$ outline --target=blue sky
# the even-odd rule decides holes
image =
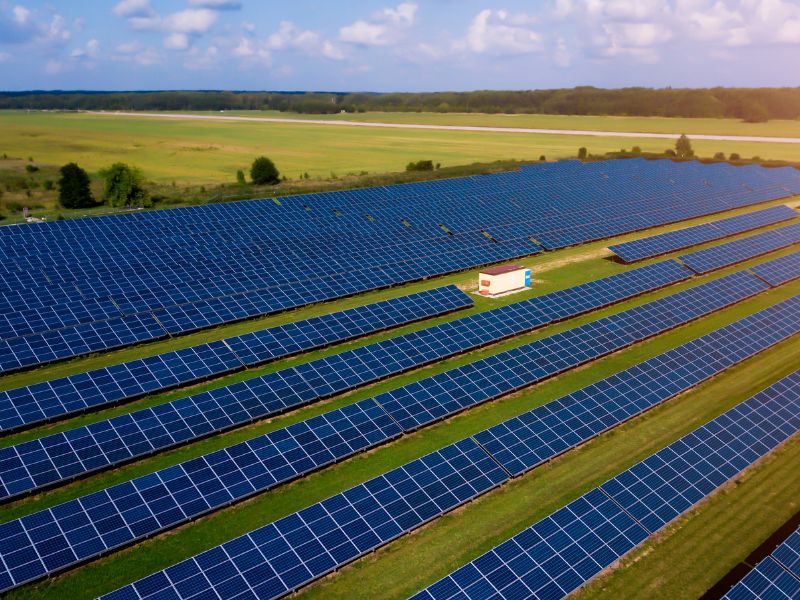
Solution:
[[[584,85],[615,87],[638,85],[661,87],[738,86],[800,86],[800,0],[456,0],[379,1],[168,0],[70,1],[0,0],[0,89],[227,89],[412,91],[551,88]]]

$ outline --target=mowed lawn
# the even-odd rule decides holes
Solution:
[[[255,156],[263,154],[271,156],[283,174],[294,180],[307,172],[310,176],[327,178],[334,174],[390,172],[402,171],[410,160],[429,159],[448,166],[508,159],[537,160],[542,154],[551,160],[575,155],[579,147],[586,146],[593,154],[639,146],[644,151],[661,152],[672,145],[669,140],[491,132],[474,132],[335,127],[325,125],[240,122],[218,122],[72,113],[56,113],[0,111],[0,152],[12,157],[33,158],[36,163],[60,165],[74,160],[93,173],[117,160],[141,167],[148,179],[162,183],[196,184],[234,182],[237,169],[247,169]],[[717,152],[738,152],[741,156],[800,161],[800,145],[783,143],[710,142],[697,140],[693,145],[700,156],[711,156]],[[617,129],[616,118],[595,117],[596,129]],[[587,128],[584,118],[577,118],[574,128]],[[767,134],[775,124],[766,124],[757,136]],[[676,126],[676,136],[686,127],[683,118]]]
[[[754,393],[800,364],[800,338],[794,338],[692,391],[619,428],[406,537],[301,593],[311,598],[401,598],[441,576],[558,507]],[[93,597],[292,512],[498,422],[556,398],[800,292],[797,281],[503,399],[489,403],[321,471],[50,580],[12,592],[10,598]],[[742,480],[746,483],[722,495],[721,508],[701,513],[666,539],[636,552],[649,558],[648,567],[623,570],[591,592],[609,598],[631,597],[647,584],[649,598],[696,597],[771,533],[795,508],[800,476],[795,467],[800,443],[795,442]],[[8,504],[0,514],[0,522],[26,514],[278,428],[438,372],[576,326],[792,251],[785,250],[522,336],[313,405],[175,449]],[[172,340],[70,361],[0,379],[0,390],[221,337],[448,283],[474,287],[477,272],[472,271],[215,329]],[[520,262],[534,268],[535,289],[500,300],[504,304],[632,268],[609,260],[606,240],[533,257]],[[131,403],[4,437],[0,447],[162,402],[398,334],[399,330],[327,349],[190,388],[147,397]],[[717,537],[728,534],[737,544],[711,544],[710,527],[720,527]],[[685,223],[620,237],[630,239],[690,224]],[[402,328],[406,332],[458,316],[454,315]],[[494,301],[477,298],[475,311],[495,307]],[[675,576],[670,567],[679,559],[686,568],[685,575]],[[652,576],[665,585],[651,586]],[[613,593],[604,593],[604,585],[612,586]],[[691,224],[715,219],[707,216]]]

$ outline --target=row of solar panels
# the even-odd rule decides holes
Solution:
[[[798,213],[784,205],[770,208],[695,226],[624,243],[610,246],[609,249],[625,262],[630,263],[654,257],[678,250],[727,237],[797,217]]]
[[[518,429],[512,445],[501,447],[506,456],[497,456],[470,437],[458,442],[104,596],[110,600],[208,597],[279,598],[511,479],[518,445],[542,447],[550,425],[570,436],[566,445],[541,452],[551,457],[642,411],[635,403],[619,408],[611,399],[598,411],[586,395],[549,404],[550,412],[523,415],[531,427]],[[560,597],[572,591],[800,429],[800,371],[741,404],[592,491],[424,591],[417,597],[432,599]],[[675,362],[700,360],[696,382],[716,372],[716,356],[725,356],[732,364],[800,331],[800,298],[793,298],[696,340],[688,355],[665,362],[656,381],[675,382],[676,394],[681,386],[676,376],[685,371]],[[588,398],[591,402],[579,418],[572,415]],[[16,524],[18,541],[25,541],[21,524]]]
[[[725,594],[724,600],[749,600],[764,599],[789,600],[800,598],[800,528],[794,532],[768,556],[761,561]]]
[[[455,286],[446,286],[329,314],[174,351],[11,390],[0,392],[0,431],[5,432],[89,409],[95,408],[231,372],[306,351],[469,307],[473,301]]]
[[[313,362],[303,369],[324,372],[334,368],[342,372],[361,372],[361,376],[338,386],[337,391],[487,344],[644,293],[689,278],[692,272],[673,261],[659,263],[481,313]],[[280,356],[280,350],[264,347],[270,338],[288,332],[285,328],[276,334],[270,329],[207,345],[200,346],[0,393],[0,430],[4,431],[135,397],[145,392],[155,392],[179,383],[186,383],[204,376],[220,374],[243,363],[249,366]],[[182,362],[197,355],[211,355],[194,370],[184,371],[179,379],[169,365]],[[367,377],[362,366],[374,362],[374,357],[380,357],[380,368]],[[455,309],[463,296],[454,288],[446,288],[456,304],[448,305]],[[317,320],[284,327],[304,329],[317,326]],[[290,379],[297,370],[272,375],[271,379]],[[207,365],[210,360],[222,365],[211,374]],[[295,346],[290,343],[283,348],[286,352],[293,351]],[[321,317],[339,322],[339,316]],[[342,363],[352,366],[342,370]]]
[[[17,585],[153,534],[275,486],[403,434],[392,413],[378,396],[135,479],[0,526],[0,563],[5,564],[10,581]],[[455,451],[449,463],[458,466],[456,476],[469,470],[454,462],[473,455],[486,465],[484,451],[514,477],[670,398],[800,331],[800,299],[795,298],[708,334],[565,397],[508,420],[474,436],[483,451],[470,439],[434,454],[438,457]],[[485,484],[498,483],[494,477],[481,477],[482,484],[476,487],[474,475],[465,478],[473,487],[458,486],[461,490],[486,491]],[[455,506],[473,495],[435,494]],[[413,504],[418,489],[398,486],[404,501]],[[381,543],[420,523],[413,519],[400,529],[391,529]],[[455,473],[430,465],[438,478],[447,483]],[[433,508],[430,492],[416,511]],[[425,478],[417,468],[408,466],[400,470]],[[308,579],[293,583],[282,574],[288,590]],[[311,570],[315,578],[332,566],[322,562],[323,571]],[[378,479],[396,482],[392,472]],[[511,390],[503,389],[493,390],[491,398]],[[354,557],[343,550],[342,562]],[[528,384],[525,380],[513,382],[517,388]],[[355,544],[360,553],[371,548]],[[389,506],[398,499],[393,497],[385,501]],[[480,395],[475,402],[490,399]],[[328,505],[340,503],[333,498]]]
[[[467,600],[482,598],[512,599],[519,598],[561,598],[571,593],[709,495],[800,430],[800,371],[797,371],[609,480],[417,594],[413,600]],[[116,600],[146,598],[172,584],[167,574],[160,573],[160,579],[142,580],[142,590],[129,588],[108,596]],[[225,564],[227,577],[238,584],[239,572],[230,570],[242,552],[235,552]],[[225,580],[215,576],[213,583],[206,580],[205,589],[217,591],[224,589]],[[189,597],[170,589],[169,598]],[[174,572],[189,574],[186,568]],[[201,585],[196,585],[194,592],[205,588]]]
[[[800,242],[800,223],[782,227],[716,246],[680,256],[680,260],[695,272],[703,274],[770,252],[793,245]]]
[[[71,356],[73,347],[85,352],[152,338],[163,334],[148,311],[156,311],[155,318],[172,334],[383,286],[537,252],[539,248],[518,227],[525,202],[505,197],[503,228],[516,224],[514,238],[496,244],[474,231],[441,234],[437,244],[428,239],[405,246],[401,255],[386,255],[394,251],[394,238],[373,234],[373,247],[364,249],[364,239],[343,239],[333,235],[325,246],[315,243],[305,246],[299,238],[292,238],[287,262],[271,263],[279,249],[272,243],[255,252],[250,245],[243,256],[225,251],[211,260],[207,248],[199,247],[197,256],[181,254],[182,243],[171,249],[169,240],[150,240],[159,246],[168,245],[157,265],[143,262],[139,251],[144,239],[131,243],[129,266],[120,255],[78,255],[61,265],[50,255],[45,263],[52,271],[41,281],[30,281],[24,290],[4,293],[8,310],[15,310],[13,331],[25,331],[28,317],[40,327],[114,313],[109,304],[115,306],[126,316],[68,326],[49,335],[19,338],[10,348],[0,349],[1,361],[13,368],[35,364],[38,358],[49,360]],[[739,206],[733,198],[716,205],[698,203],[694,197],[684,200],[683,208],[658,208],[664,213],[644,216],[633,211],[613,218],[595,212],[589,225],[575,220],[569,228],[547,230],[563,239],[556,246],[594,239]],[[19,306],[42,308],[53,303],[59,307],[46,319],[33,318]],[[352,243],[362,254],[357,262],[337,255]],[[87,269],[100,268],[107,261],[122,261],[118,268],[93,276]],[[71,281],[58,280],[68,270],[70,260],[81,266]],[[781,188],[748,200],[744,204],[770,199],[772,193],[788,194]],[[474,211],[486,214],[487,208],[476,195]],[[538,208],[530,216],[531,224],[544,222]],[[26,252],[47,249],[47,242],[24,248]],[[698,195],[709,196],[708,188],[695,181]],[[735,170],[728,177],[752,176],[754,172]],[[647,163],[633,162],[630,169],[648,169]],[[8,283],[16,291],[21,281],[16,275]],[[61,254],[72,251],[59,244],[52,247]],[[676,173],[688,172],[686,167],[671,166]],[[220,227],[228,239],[230,224]],[[763,177],[784,176],[776,170]],[[275,273],[285,275],[285,280],[274,280]],[[583,178],[588,174],[581,170],[574,176]],[[459,212],[470,212],[469,207],[459,206]],[[196,236],[205,244],[210,236]],[[529,184],[530,176],[516,178]],[[575,213],[587,218],[587,210]]]
[[[412,365],[425,349],[410,339],[397,347],[408,357],[405,366],[401,356],[390,364],[388,353],[373,352],[371,362],[345,363],[346,353],[314,361],[325,366],[326,371],[310,363],[228,386],[5,448],[0,449],[0,499],[6,499],[161,450],[313,402],[328,395]],[[768,289],[768,285],[749,273],[739,272],[531,343],[439,374],[378,396],[378,401],[404,429],[410,430],[483,401],[491,397],[536,382],[672,328]],[[466,347],[473,340],[456,337],[444,341],[432,337],[448,355]]]

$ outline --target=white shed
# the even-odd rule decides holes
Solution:
[[[521,266],[511,265],[486,268],[479,273],[479,293],[486,296],[495,297],[506,293],[523,289],[530,286],[531,280],[531,270]]]

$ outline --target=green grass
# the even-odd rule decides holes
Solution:
[[[544,154],[550,159],[576,155],[577,147],[586,146],[595,154],[639,145],[644,151],[660,152],[672,145],[669,140],[475,132],[330,127],[315,125],[269,123],[188,121],[61,113],[32,113],[5,111],[0,113],[0,130],[4,132],[1,151],[19,157],[32,156],[41,163],[59,165],[74,160],[94,173],[114,161],[121,160],[138,166],[154,181],[199,184],[235,181],[236,169],[247,169],[255,156],[265,154],[273,158],[281,171],[293,179],[306,172],[315,177],[327,177],[332,173],[401,171],[409,161],[429,158],[446,166],[515,158],[533,160]],[[700,156],[710,156],[719,151],[775,159],[800,160],[800,145],[775,143],[710,142],[696,140],[694,146]],[[616,128],[617,118],[591,117],[597,129]],[[740,130],[736,121],[723,121],[723,129]],[[678,134],[687,127],[686,120],[679,120]],[[633,129],[639,128],[646,120],[636,119]],[[588,128],[586,119],[579,118],[580,127]],[[571,127],[563,116],[559,122]],[[411,120],[415,115],[401,115]]]

